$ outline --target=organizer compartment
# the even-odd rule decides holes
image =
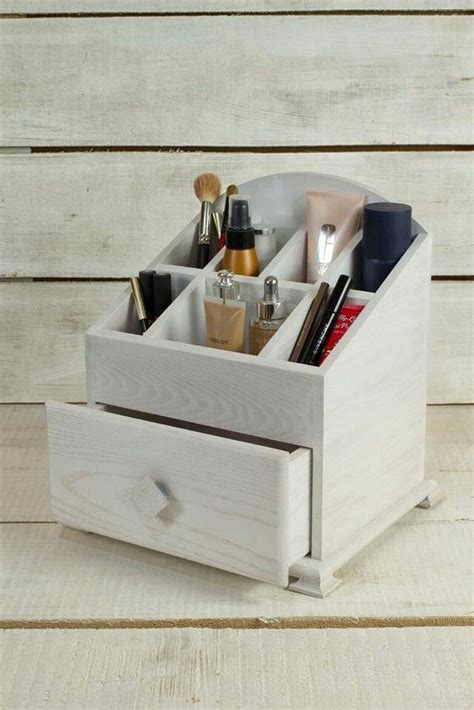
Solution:
[[[287,586],[289,566],[309,552],[310,541],[310,451],[294,447],[274,447],[206,433],[77,406],[51,403],[47,405],[52,507],[54,519],[69,526],[115,538],[283,586]]]
[[[288,361],[294,345],[312,301],[317,291],[317,287],[308,292],[294,310],[292,318],[285,321],[274,336],[267,344],[260,353],[260,357],[269,358],[275,360]],[[354,290],[350,290],[346,302],[348,304],[359,304],[365,307],[369,302],[374,294],[369,292]],[[344,346],[344,340],[342,337],[341,340],[336,346],[330,355],[331,359],[336,356]]]
[[[142,336],[133,301],[130,286],[127,286],[114,308],[99,322],[92,328],[95,330],[103,330],[114,331],[138,335],[141,337],[148,337],[149,331]],[[191,269],[182,269],[159,263],[149,266],[157,271],[163,271],[171,274],[171,283],[172,297],[173,301],[189,286],[194,279],[199,270]]]
[[[217,277],[208,275],[196,281],[193,285],[174,307],[167,310],[149,333],[150,338],[203,346],[207,347],[207,342],[204,299],[205,294],[211,294],[212,285]],[[241,300],[246,303],[245,320],[246,318],[245,349],[248,352],[248,333],[250,321],[256,317],[256,304],[263,294],[263,285],[261,280],[257,278],[236,276],[235,281],[239,283]],[[280,298],[285,301],[287,313],[291,313],[304,297],[311,287],[307,285],[279,283]]]

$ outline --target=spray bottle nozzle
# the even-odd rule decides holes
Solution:
[[[248,198],[242,196],[241,194],[231,195],[229,201],[229,228],[236,230],[245,230],[251,228],[251,224],[249,204]]]

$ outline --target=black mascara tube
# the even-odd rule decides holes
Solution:
[[[350,289],[353,280],[348,275],[341,275],[338,280],[329,298],[327,306],[318,329],[313,338],[311,345],[304,361],[304,364],[318,366],[327,340],[335,325],[340,311]]]

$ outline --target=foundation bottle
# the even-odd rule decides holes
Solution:
[[[257,318],[251,321],[249,337],[250,354],[254,355],[258,355],[282,324],[286,317],[284,302],[279,299],[277,278],[273,276],[269,276],[265,278],[263,299],[257,302]]]
[[[207,341],[208,347],[243,353],[244,347],[245,319],[245,302],[240,300],[239,284],[234,281],[232,272],[228,270],[222,270],[217,273],[217,279],[212,285],[212,296],[204,296],[204,302],[206,322]]]
[[[251,225],[249,203],[248,198],[239,194],[231,196],[229,200],[229,221],[226,238],[226,248],[223,260],[223,267],[232,271],[233,273],[248,276],[257,276],[259,273],[259,268],[257,254],[255,248],[255,232]]]

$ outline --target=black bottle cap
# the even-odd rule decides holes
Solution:
[[[409,247],[411,240],[411,216],[412,210],[409,205],[397,203],[382,202],[369,204],[364,207],[363,224],[363,246],[365,257],[384,260],[398,260]]]
[[[161,315],[172,302],[171,281],[171,277],[170,273],[158,272],[154,274],[153,281],[154,303],[154,315],[157,317]]]
[[[251,227],[249,204],[248,199],[239,195],[231,196],[230,201],[229,227],[236,230],[245,230]]]
[[[245,249],[250,249],[255,247],[255,232],[251,225],[249,202],[247,198],[237,194],[231,196],[229,202],[229,220],[226,238],[226,247],[232,250]]]
[[[149,318],[153,317],[154,311],[153,279],[155,272],[154,270],[143,270],[139,272],[139,279],[145,308],[147,315]]]

